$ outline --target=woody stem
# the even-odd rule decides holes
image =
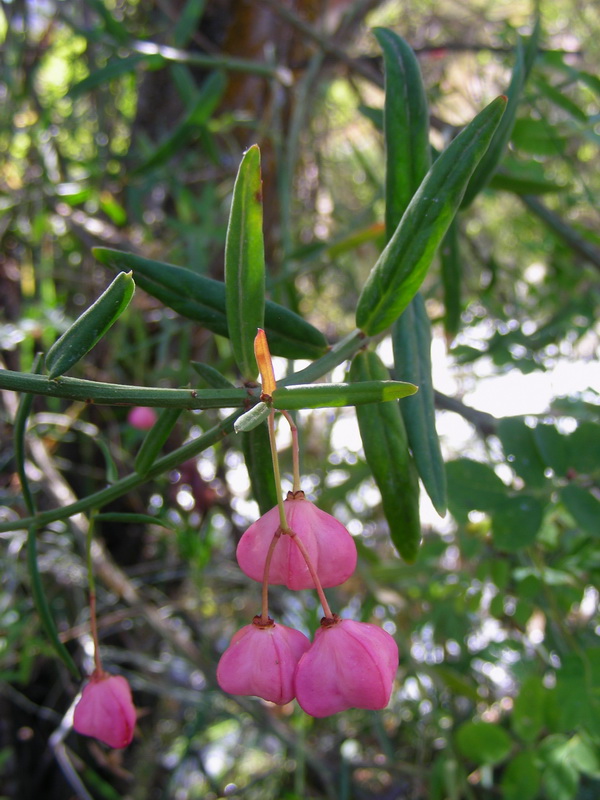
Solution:
[[[293,475],[293,493],[297,492],[301,490],[300,480],[299,457],[299,453],[298,430],[291,415],[285,410],[281,410],[282,415],[284,416],[290,426],[292,438]]]
[[[261,622],[266,625],[269,621],[268,610],[268,582],[270,567],[275,547],[281,535],[281,530],[279,527],[273,537],[267,553],[263,575],[262,592]]]
[[[324,612],[325,617],[332,620],[334,616],[332,613],[324,593],[322,585],[313,564],[309,554],[303,542],[293,530],[289,529],[286,532],[292,539],[300,551],[306,563],[312,578]]]

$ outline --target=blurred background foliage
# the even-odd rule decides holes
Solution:
[[[352,411],[299,412],[305,492],[358,536],[359,572],[345,585],[329,592],[335,607],[359,619],[377,621],[396,636],[402,653],[396,691],[384,713],[351,711],[325,720],[308,719],[293,703],[281,709],[251,698],[226,697],[215,684],[215,665],[233,632],[257,612],[258,589],[241,574],[233,558],[237,540],[258,512],[236,436],[102,510],[114,515],[97,521],[98,610],[104,660],[130,680],[140,713],[138,735],[130,749],[111,753],[69,732],[68,711],[77,687],[44,638],[34,610],[24,557],[25,531],[4,532],[0,552],[0,798],[64,798],[311,798],[591,800],[600,792],[600,648],[597,641],[600,511],[598,324],[600,249],[598,218],[600,118],[600,20],[594,4],[585,0],[540,3],[541,45],[521,97],[508,152],[488,187],[458,219],[457,248],[432,269],[422,290],[434,328],[434,367],[451,514],[443,520],[424,504],[423,546],[414,566],[400,562],[389,542],[377,491],[363,458]],[[1,366],[26,371],[113,278],[91,255],[92,245],[118,247],[222,279],[224,239],[233,182],[243,149],[257,141],[262,151],[269,297],[301,312],[334,341],[351,330],[358,293],[383,244],[382,57],[369,28],[384,25],[401,34],[417,52],[430,103],[432,145],[441,149],[483,105],[508,87],[519,36],[532,34],[536,9],[523,0],[349,1],[203,0],[1,0],[0,206]],[[127,409],[34,398],[27,468],[40,510],[67,504],[130,472],[143,434],[127,424]],[[195,325],[139,289],[127,313],[72,374],[90,379],[150,386],[199,385],[190,360],[205,361],[237,381],[229,342]],[[45,527],[38,544],[44,582],[64,643],[84,669],[91,665],[82,519]],[[17,398],[4,391],[1,406],[0,498],[4,520],[25,516],[10,443]],[[320,613],[312,594],[273,590],[271,605],[280,620],[307,632],[314,629]],[[183,413],[166,446],[171,449],[215,424],[217,412]],[[473,408],[467,399],[498,375],[517,379],[493,384],[494,403]],[[548,401],[539,406],[537,373],[556,375]],[[289,439],[279,432],[289,489]],[[382,340],[379,353],[391,363],[389,341]]]

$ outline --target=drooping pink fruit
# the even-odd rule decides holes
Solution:
[[[127,416],[128,423],[133,427],[139,430],[146,431],[152,428],[156,422],[158,417],[157,413],[154,408],[150,407],[137,406],[132,408],[131,408]]]
[[[286,520],[291,530],[295,532],[304,544],[323,587],[337,586],[347,580],[354,571],[357,559],[356,546],[352,537],[345,527],[337,520],[306,499],[303,492],[289,493],[284,503]],[[267,552],[275,533],[280,527],[278,507],[274,507],[249,527],[242,537],[237,548],[237,559],[240,567],[247,576],[258,581],[262,581]],[[281,535],[274,551],[269,573],[269,584],[283,584],[293,590],[316,588],[302,553],[289,535]]]
[[[280,705],[290,702],[294,697],[293,679],[297,664],[301,656],[310,648],[310,640],[301,632],[283,625],[275,624],[270,618],[267,624],[261,623],[261,617],[257,616],[250,625],[245,626],[234,635],[230,644],[221,657],[217,669],[217,681],[223,690],[232,694],[257,696]]]
[[[82,695],[74,710],[73,727],[78,733],[96,738],[113,748],[124,748],[132,741],[136,720],[136,713],[129,684],[124,677],[95,671],[83,690]]]
[[[325,717],[350,708],[373,709],[383,709],[389,701],[393,682],[399,663],[398,648],[392,636],[376,625],[344,619],[334,616],[333,620],[323,619],[310,648],[299,661],[295,677],[295,689],[297,701],[305,712],[315,717]]]

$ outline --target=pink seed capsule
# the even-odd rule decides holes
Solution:
[[[323,587],[337,586],[347,580],[355,570],[357,558],[356,546],[352,537],[345,527],[337,520],[306,499],[303,492],[289,493],[284,503],[286,520],[290,528],[303,542]],[[275,532],[280,528],[279,510],[275,506],[249,527],[242,537],[237,548],[237,559],[240,567],[247,576],[257,581],[262,581],[267,553]],[[269,573],[269,584],[282,584],[293,590],[316,588],[302,553],[289,535],[281,535],[274,551]]]
[[[300,658],[310,648],[310,640],[302,633],[286,626],[274,623],[270,618],[267,624],[261,623],[261,616],[256,616],[251,624],[240,629],[233,637],[229,646],[220,659],[217,669],[217,681],[223,690],[231,694],[257,696],[280,705],[290,702],[294,697],[293,679],[296,666]]]
[[[127,420],[130,425],[138,430],[147,431],[153,427],[157,420],[157,412],[151,407],[132,407],[127,416]]]
[[[381,710],[388,704],[399,661],[398,649],[395,641],[387,632],[373,624],[340,619],[336,614],[332,620],[324,618],[309,651],[299,660],[295,678],[295,689],[297,701],[304,711],[314,717],[325,717],[350,708]]]
[[[83,689],[82,695],[74,710],[73,727],[78,733],[95,738],[114,748],[124,748],[132,741],[136,720],[136,713],[129,684],[124,677],[95,671]]]

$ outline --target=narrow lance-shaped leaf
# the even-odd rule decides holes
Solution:
[[[158,147],[145,162],[133,170],[133,174],[141,174],[164,164],[191,140],[199,134],[200,130],[212,116],[223,96],[227,83],[224,73],[220,72],[213,72],[204,82],[192,107],[186,116],[175,128],[172,132]]]
[[[145,258],[134,254],[106,248],[93,248],[93,254],[102,263],[114,269],[131,269],[135,271],[136,280],[142,288],[182,315],[197,322],[217,334],[227,336],[226,303],[225,283],[198,274],[190,269]],[[327,341],[320,331],[293,311],[267,299],[265,307],[265,326],[272,354],[294,359],[322,357],[327,348]]]
[[[407,562],[415,561],[421,536],[419,512],[419,487],[417,473],[408,449],[407,435],[398,403],[381,403],[359,406],[356,410],[366,460],[381,494],[383,511],[389,526],[392,541],[400,554]],[[372,352],[361,352],[354,357],[350,370],[349,377],[356,382],[371,379],[382,380],[388,375],[387,370],[376,354]]]
[[[384,127],[386,151],[386,230],[388,240],[392,236],[403,214],[430,167],[431,161],[429,141],[429,119],[426,95],[418,62],[414,53],[408,44],[391,30],[376,28],[374,33],[383,51],[385,75]]]
[[[127,273],[121,272],[114,280],[101,296],[89,307],[53,345],[47,354],[45,362],[49,378],[57,378],[69,369],[91,350],[127,307],[133,295],[135,286],[131,272]]]
[[[457,219],[455,218],[448,229],[440,247],[440,258],[441,272],[444,296],[444,329],[447,337],[452,338],[457,334],[460,327],[461,315],[461,283],[462,273]]]
[[[439,514],[444,515],[446,511],[446,474],[435,423],[435,410],[430,351],[431,347],[431,332],[430,323],[422,296],[418,293],[409,306],[394,325],[392,336],[396,375],[409,380],[419,386],[419,393],[400,402],[400,408],[416,466],[426,491]]]
[[[217,389],[228,389],[235,388],[233,384],[226,378],[215,368],[205,363],[192,361],[190,363],[192,367],[206,382],[210,387]]]
[[[389,240],[431,165],[431,150],[429,142],[429,121],[426,95],[417,59],[409,45],[393,32],[382,29],[375,33],[384,51],[385,77],[385,96],[386,186],[386,232]],[[417,468],[427,491],[438,511],[444,514],[446,505],[445,471],[436,429],[430,355],[431,339],[430,324],[421,295],[417,292],[395,324],[393,335],[397,377],[411,381],[419,386],[419,392],[400,403],[400,408]],[[456,280],[453,286],[457,291],[459,284]]]
[[[433,260],[436,250],[458,209],[470,176],[487,148],[506,106],[506,97],[500,96],[480,112],[435,161],[407,208],[393,236],[372,270],[359,298],[356,315],[357,326],[369,335],[375,335],[386,329],[401,314],[419,288]]]
[[[176,423],[181,413],[182,409],[178,408],[165,408],[161,412],[156,422],[146,435],[143,441],[134,463],[135,470],[138,474],[145,475],[150,470],[161,451]]]
[[[508,101],[506,107],[506,111],[496,130],[487,150],[477,166],[468,184],[461,205],[462,209],[468,207],[475,197],[490,181],[502,159],[513,130],[517,109],[522,95],[522,91],[534,61],[538,46],[540,31],[540,22],[538,17],[534,30],[525,47],[521,41],[518,41],[515,65],[507,92]]]
[[[244,154],[235,182],[225,248],[225,272],[226,310],[229,334],[235,359],[244,379],[253,379],[256,375],[256,364],[254,354],[254,339],[258,328],[264,328],[265,292],[265,264],[263,230],[262,185],[260,166],[260,152],[257,145],[253,145]]]
[[[277,409],[292,410],[308,408],[336,407],[377,403],[383,403],[412,395],[417,391],[417,387],[410,383],[389,380],[389,376],[386,371],[385,379],[375,380],[358,380],[348,383],[296,385],[276,388],[272,395],[273,407]]]

